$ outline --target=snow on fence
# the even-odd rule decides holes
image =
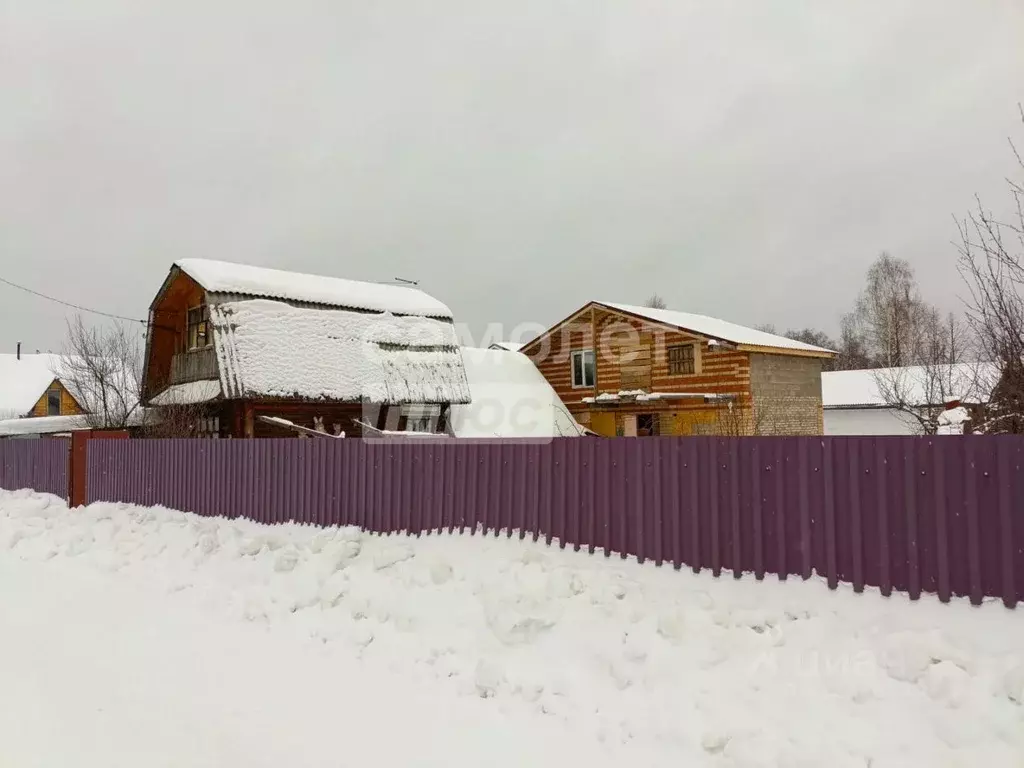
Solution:
[[[16,439],[0,440],[0,488],[11,490],[27,488],[56,495],[67,500],[68,487],[69,440],[62,438],[50,439]]]
[[[269,524],[291,520],[318,525],[353,524],[379,533],[471,530],[539,537],[572,547],[722,573],[811,577],[816,572],[834,588],[841,582],[906,593],[916,600],[925,591],[948,601],[950,596],[998,597],[1011,607],[1024,596],[1024,437],[871,438],[723,438],[557,439],[550,442],[297,440],[202,441],[92,441],[88,458],[88,499],[173,507],[205,515],[242,516]]]

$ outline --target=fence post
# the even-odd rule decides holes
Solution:
[[[68,498],[70,508],[85,506],[86,500],[87,448],[90,431],[76,431],[71,433],[70,465],[68,474],[69,486]]]

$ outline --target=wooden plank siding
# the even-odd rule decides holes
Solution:
[[[574,416],[597,431],[607,434],[609,422],[605,412],[614,411],[618,427],[624,414],[661,413],[661,434],[692,434],[697,425],[717,422],[725,405],[705,403],[702,398],[652,401],[614,406],[583,403],[582,398],[640,388],[648,392],[735,395],[734,408],[741,419],[749,411],[751,403],[750,353],[719,346],[709,346],[707,338],[614,311],[599,305],[589,305],[584,310],[555,327],[546,334],[523,348]],[[571,352],[596,348],[596,387],[572,387]],[[673,374],[669,373],[668,348],[680,344],[695,344],[695,372],[691,374]]]

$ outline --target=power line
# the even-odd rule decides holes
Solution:
[[[146,321],[93,309],[62,300],[42,293],[0,277],[0,282],[9,286],[36,296],[62,305],[80,311],[106,317],[145,325]]]

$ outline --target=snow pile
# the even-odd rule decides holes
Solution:
[[[455,436],[466,438],[523,438],[544,439],[560,436],[580,436],[583,430],[568,411],[555,391],[529,358],[516,352],[493,349],[462,347],[462,355],[472,397],[471,404],[452,406],[451,423]]]
[[[209,293],[223,293],[281,299],[380,312],[452,319],[451,310],[441,302],[421,290],[404,286],[372,283],[327,276],[311,275],[234,263],[201,259],[181,259],[175,264]]]
[[[453,322],[439,319],[317,308],[297,307],[275,301],[258,299],[210,305],[210,312],[224,398],[271,397],[395,403],[468,402],[470,396]]]
[[[147,729],[149,749],[170,764],[197,764],[195,749],[250,749],[269,765],[300,748],[285,764],[471,765],[606,764],[627,759],[639,765],[801,766],[1014,765],[1024,750],[1024,621],[997,603],[979,607],[828,591],[822,583],[719,579],[502,538],[460,536],[376,537],[358,531],[209,519],[157,509],[103,503],[70,512],[53,497],[0,493],[0,649],[7,704],[0,712],[0,741],[8,758],[21,750],[37,763],[59,764],[33,750],[61,750],[77,732],[99,735],[91,746],[122,758],[97,764],[132,764],[124,752],[138,728]],[[478,739],[495,747],[487,757],[471,753]],[[541,756],[523,754],[540,739],[549,739]],[[372,732],[378,753],[361,752]],[[26,705],[24,695],[47,702],[46,708]],[[312,724],[334,724],[307,739]],[[88,674],[98,688],[81,691]]]

